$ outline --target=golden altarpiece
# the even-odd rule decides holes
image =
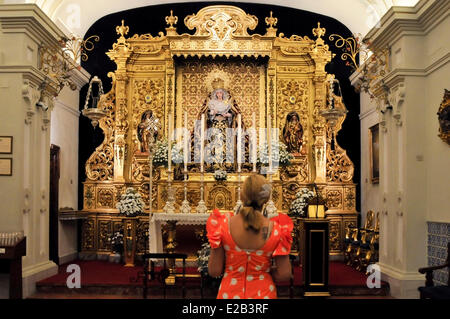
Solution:
[[[141,193],[148,213],[149,197],[149,158],[142,150],[137,130],[143,113],[150,110],[162,123],[161,135],[167,136],[169,116],[176,127],[183,127],[184,112],[188,113],[188,129],[191,130],[215,81],[219,81],[235,100],[241,111],[244,127],[252,126],[252,113],[256,112],[256,127],[265,128],[270,114],[272,127],[283,128],[290,113],[297,112],[303,131],[301,151],[295,154],[290,166],[280,168],[273,178],[273,200],[279,210],[286,213],[298,189],[315,183],[327,204],[326,216],[330,219],[330,255],[343,255],[344,231],[349,224],[357,225],[355,185],[353,181],[353,164],[343,149],[336,143],[335,136],[340,129],[345,115],[332,126],[320,113],[328,107],[328,82],[333,76],[325,72],[325,65],[334,57],[322,38],[327,31],[319,25],[311,30],[315,38],[295,35],[287,38],[275,28],[277,19],[271,15],[266,18],[267,32],[263,35],[247,33],[258,25],[258,18],[235,6],[207,6],[197,13],[185,17],[184,23],[195,34],[178,34],[176,30],[177,17],[171,13],[166,19],[168,26],[165,33],[161,32],[156,36],[145,34],[126,37],[130,28],[123,23],[115,29],[119,38],[107,54],[117,65],[116,71],[108,74],[112,81],[112,89],[101,97],[98,107],[106,111],[107,115],[98,122],[104,133],[104,141],[98,146],[85,165],[87,178],[84,184],[84,199],[81,254],[94,255],[107,255],[112,251],[108,239],[113,232],[123,229],[124,225],[115,206],[126,187],[132,186]],[[232,210],[237,200],[237,174],[231,173],[225,183],[217,183],[211,173],[206,173],[204,198],[208,209]],[[167,171],[160,167],[153,170],[152,209],[153,213],[161,213],[167,198]],[[195,207],[200,198],[200,176],[198,164],[191,163],[189,167],[188,197],[191,207]],[[140,216],[136,229],[137,254],[142,253],[148,248],[147,237],[149,220],[148,215]],[[177,210],[183,199],[183,182],[175,180],[174,184]],[[346,109],[340,98],[334,95],[336,108]],[[251,165],[242,167],[243,177],[251,171]]]

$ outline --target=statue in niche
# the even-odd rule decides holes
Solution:
[[[298,113],[292,110],[286,117],[286,121],[285,125],[283,129],[283,140],[287,147],[288,152],[293,153],[302,153],[303,135],[303,128],[300,122],[300,119]]]
[[[237,120],[237,115],[241,113],[235,101],[231,96],[228,90],[223,87],[223,80],[219,79],[215,79],[212,83],[213,90],[208,96],[199,114],[198,119],[200,119],[202,114],[205,114],[206,122],[206,129],[214,129],[208,131],[211,136],[205,136],[209,140],[207,153],[210,161],[214,169],[228,169],[232,167],[233,163],[230,154],[234,154],[234,159],[236,154],[229,151],[233,150],[233,143],[234,139],[227,138],[227,129],[237,129],[238,125]],[[242,128],[244,131],[244,126],[242,122]]]
[[[140,123],[138,126],[138,138],[140,142],[140,151],[143,153],[149,153],[149,144],[155,142],[157,138],[158,134],[158,130],[160,126],[159,122],[157,118],[153,116],[153,112],[151,110],[147,110],[142,114]]]

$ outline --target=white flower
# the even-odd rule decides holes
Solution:
[[[289,215],[298,216],[304,216],[305,212],[304,213],[304,208],[308,205],[308,201],[312,198],[314,197],[314,193],[308,189],[306,188],[302,188],[297,192],[296,197],[297,198],[292,201],[289,211]]]
[[[142,212],[143,212],[144,204],[142,200],[142,197],[134,188],[130,187],[121,195],[121,200],[117,203],[116,207],[121,214],[128,216],[134,216]]]

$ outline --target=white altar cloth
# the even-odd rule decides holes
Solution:
[[[149,224],[150,232],[149,236],[150,242],[150,253],[161,253],[164,251],[163,248],[161,226],[169,221],[177,221],[177,225],[204,225],[211,214],[209,213],[202,214],[198,213],[188,213],[190,214],[182,213],[153,213],[150,219],[150,226]]]

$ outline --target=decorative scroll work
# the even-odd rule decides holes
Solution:
[[[326,166],[326,176],[328,182],[352,182],[354,171],[354,167],[353,163],[348,156],[345,150],[340,147],[337,142],[336,137],[337,134],[341,128],[346,116],[344,114],[337,122],[333,130],[328,127],[327,132],[327,152],[326,157],[327,161]],[[347,110],[342,100],[342,98],[333,94],[336,109]]]
[[[354,167],[352,162],[349,158],[345,150],[339,147],[336,142],[335,146],[336,150],[331,150],[330,147],[327,147],[327,181],[332,182],[351,182],[353,177],[354,171]]]
[[[93,154],[89,158],[85,166],[87,179],[94,181],[104,181],[113,179],[114,161],[114,128],[115,106],[115,78],[114,74],[110,72],[107,76],[112,77],[112,87],[109,93],[102,96],[98,104],[98,108],[108,111],[108,115],[99,121],[99,127],[104,131],[104,139],[101,145],[97,147]]]
[[[212,40],[222,40],[231,38],[231,36],[249,36],[247,29],[254,30],[258,23],[258,18],[253,15],[247,14],[241,9],[236,7],[226,6],[209,6],[200,10],[197,14],[186,16],[184,21],[186,26],[191,30],[196,29],[195,36],[212,36]],[[217,10],[218,7],[222,10]]]

